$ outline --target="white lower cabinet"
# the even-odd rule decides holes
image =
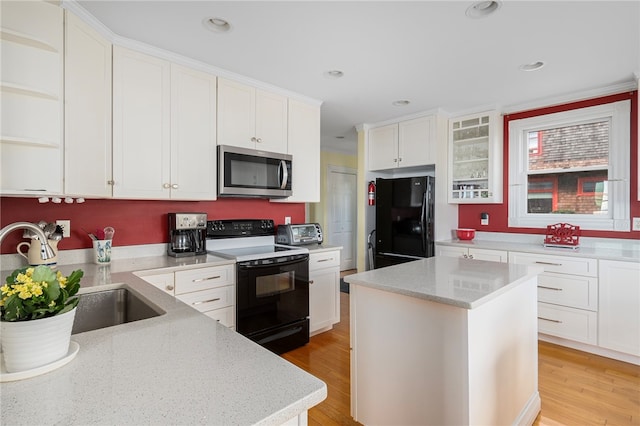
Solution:
[[[175,296],[175,286],[174,273],[162,273],[162,274],[143,276],[139,277],[153,285],[157,288],[172,296]]]
[[[601,347],[634,355],[640,357],[640,263],[602,260],[599,263],[599,301],[598,324],[599,330],[598,343]]]
[[[227,327],[235,329],[235,299],[236,295],[235,284],[235,264],[219,266],[202,267],[167,273],[150,274],[144,273],[137,274],[139,277],[180,300],[193,308],[218,321]]]
[[[440,256],[459,257],[472,259],[507,263],[508,259],[508,252],[506,251],[487,249],[462,247],[456,246],[448,246],[436,245],[436,255]]]
[[[340,321],[340,250],[317,253],[311,253],[309,261],[309,283],[310,335],[312,335],[329,330]]]
[[[597,260],[587,258],[515,252],[509,252],[509,263],[543,266],[545,271],[538,276],[538,328],[541,333],[574,341],[593,345],[597,344],[598,293]]]

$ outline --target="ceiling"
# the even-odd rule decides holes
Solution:
[[[469,18],[465,13],[472,1],[165,1],[119,1],[77,0],[76,2],[118,36],[135,40],[209,64],[222,69],[322,101],[321,136],[322,148],[355,152],[356,125],[377,122],[437,108],[451,114],[496,107],[501,109],[632,82],[640,76],[640,1],[530,1],[504,0],[493,14],[480,18]],[[202,21],[212,17],[222,18],[231,25],[231,31],[216,33],[205,28]],[[536,71],[521,71],[519,66],[544,61],[544,66]],[[330,70],[340,70],[345,74],[340,78],[330,78],[324,74]],[[395,100],[410,100],[407,106],[392,106]]]

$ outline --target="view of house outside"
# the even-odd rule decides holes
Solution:
[[[528,193],[527,212],[544,214],[551,213],[599,215],[608,214],[607,191],[609,152],[609,121],[593,122],[528,132]]]

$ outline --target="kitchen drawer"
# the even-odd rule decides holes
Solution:
[[[178,295],[222,286],[235,285],[235,264],[215,267],[207,267],[175,272],[175,294]]]
[[[223,308],[204,312],[204,314],[216,320],[226,327],[231,328],[235,328],[235,306],[230,306]]]
[[[539,302],[538,305],[538,331],[542,333],[584,343],[593,344],[597,344],[597,313],[590,311],[548,304]]]
[[[509,252],[509,263],[543,266],[545,271],[566,274],[570,274],[597,277],[597,259],[563,256],[514,252]]]
[[[327,251],[329,252],[315,253],[311,253],[309,257],[309,270],[312,271],[325,268],[332,267],[340,267],[340,251]]]
[[[174,287],[175,289],[174,280],[174,273],[166,273],[154,275],[140,276],[140,278],[149,283],[168,294],[174,297]]]
[[[235,286],[226,286],[175,296],[180,300],[197,310],[203,312],[235,305]]]
[[[538,275],[538,301],[559,305],[596,311],[598,307],[598,279],[593,277],[575,276],[550,273],[545,272]]]

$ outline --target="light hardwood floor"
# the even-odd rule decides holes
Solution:
[[[640,367],[629,364],[543,342],[539,342],[539,390],[542,402],[542,410],[535,422],[534,426],[583,425],[640,425]],[[329,397],[309,411],[309,425],[358,425],[350,415],[349,314],[349,295],[341,292],[341,320],[332,330],[312,337],[307,345],[284,354],[284,358],[323,380],[327,385]]]

